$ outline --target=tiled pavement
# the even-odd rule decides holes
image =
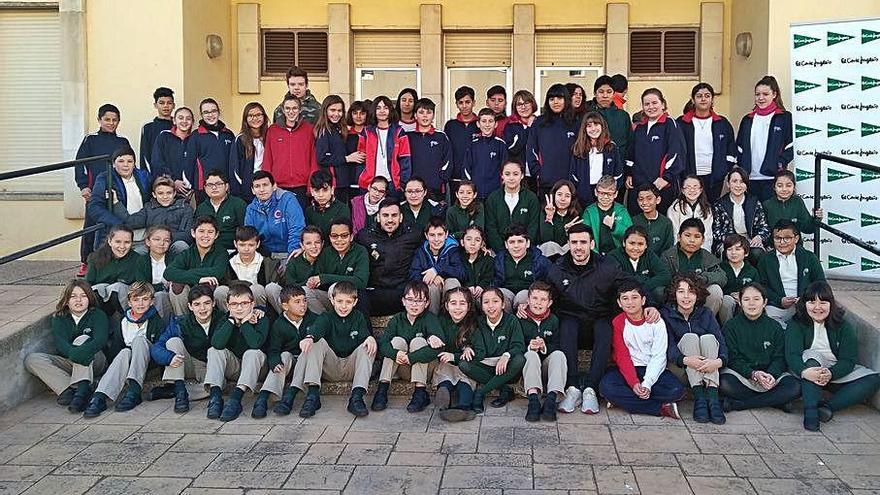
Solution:
[[[109,412],[91,421],[69,414],[47,395],[27,402],[0,417],[0,494],[194,494],[436,494],[742,494],[880,494],[880,414],[864,406],[840,414],[817,434],[803,431],[799,415],[770,410],[731,413],[725,426],[698,424],[690,419],[688,404],[683,405],[683,421],[628,415],[615,408],[590,417],[579,413],[560,415],[559,422],[528,424],[523,419],[526,401],[521,398],[502,410],[491,410],[471,423],[443,423],[432,408],[413,415],[404,411],[405,397],[393,397],[389,410],[356,420],[345,411],[345,396],[324,396],[322,410],[312,419],[270,416],[263,420],[251,419],[246,412],[239,420],[226,424],[205,418],[205,401],[194,403],[193,411],[181,416],[171,411],[171,401],[146,402],[128,414]]]

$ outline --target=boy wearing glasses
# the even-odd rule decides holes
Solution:
[[[415,413],[424,410],[431,402],[426,387],[429,370],[429,364],[436,360],[438,353],[429,344],[428,339],[430,335],[436,335],[440,330],[440,323],[434,314],[428,311],[429,299],[428,287],[423,281],[409,281],[405,286],[402,302],[405,309],[391,318],[379,342],[379,351],[383,359],[378,386],[371,404],[372,411],[380,411],[386,409],[390,382],[399,371],[401,378],[410,380],[414,386],[413,394],[407,408],[408,412]]]
[[[255,311],[254,297],[249,287],[238,284],[231,287],[228,294],[226,304],[229,310],[228,320],[216,329],[211,339],[211,346],[207,352],[207,364],[205,380],[205,387],[209,389],[210,397],[207,409],[207,418],[226,422],[236,419],[242,412],[242,396],[248,390],[255,391],[260,372],[266,360],[266,354],[261,350],[268,336],[269,330],[269,320],[259,310]],[[227,379],[237,380],[237,384],[225,405],[222,394]]]
[[[798,227],[788,219],[781,219],[773,227],[774,252],[761,257],[758,262],[757,269],[760,282],[767,290],[768,303],[766,309],[767,315],[776,320],[785,328],[795,313],[795,305],[805,289],[813,282],[825,280],[825,275],[818,258],[799,244],[800,237]]]
[[[600,254],[604,255],[621,246],[623,242],[624,234],[633,222],[625,206],[614,201],[617,194],[617,181],[612,175],[605,175],[600,178],[595,187],[595,194],[597,201],[586,208],[582,216],[584,224],[588,225],[595,234],[596,249]]]
[[[204,187],[207,199],[198,205],[195,211],[195,218],[206,216],[214,217],[217,222],[219,231],[219,237],[216,243],[221,248],[228,251],[234,249],[234,242],[236,229],[244,224],[245,214],[247,205],[243,199],[230,195],[228,182],[225,172],[218,170],[212,170],[206,174]]]
[[[304,284],[306,291],[318,304],[312,304],[312,311],[320,315],[331,308],[328,292],[332,285],[343,281],[351,283],[358,292],[366,289],[369,276],[369,264],[368,253],[365,247],[353,242],[352,228],[349,220],[344,218],[335,218],[329,224],[329,246],[324,247],[316,262],[316,274],[309,277]]]
[[[310,181],[312,201],[305,211],[306,224],[317,226],[325,237],[329,234],[330,222],[335,219],[351,220],[351,211],[347,205],[334,198],[333,177],[327,170],[318,170],[311,175]]]

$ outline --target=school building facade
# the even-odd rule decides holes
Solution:
[[[735,122],[752,107],[753,83],[766,73],[777,75],[789,102],[790,87],[788,34],[790,23],[880,16],[880,4],[875,0],[856,0],[835,4],[833,12],[820,0],[629,0],[574,0],[564,3],[552,0],[337,1],[315,0],[112,0],[0,1],[0,100],[6,104],[0,115],[0,172],[73,158],[83,135],[96,128],[95,113],[100,104],[111,101],[122,110],[120,130],[137,150],[141,124],[153,118],[151,93],[158,85],[174,88],[178,105],[195,106],[208,95],[220,101],[223,121],[234,131],[240,127],[241,110],[248,101],[259,101],[271,112],[286,91],[283,72],[294,63],[310,71],[310,89],[318,99],[335,92],[348,101],[387,94],[393,98],[402,87],[412,87],[438,104],[438,124],[455,114],[452,92],[464,83],[477,89],[479,104],[489,85],[502,84],[510,94],[519,89],[532,90],[540,103],[547,88],[555,82],[579,82],[590,96],[597,75],[622,73],[630,77],[628,111],[639,110],[639,94],[648,87],[657,86],[666,94],[671,114],[678,115],[696,81],[710,82],[719,94],[715,108]],[[0,252],[8,252],[78,228],[83,206],[69,171],[0,183]],[[42,253],[45,258],[76,258],[73,243]]]

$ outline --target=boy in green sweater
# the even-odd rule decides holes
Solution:
[[[164,273],[164,278],[171,283],[170,300],[175,315],[182,316],[187,309],[189,288],[196,284],[206,284],[215,288],[220,285],[226,274],[228,258],[226,251],[215,244],[219,235],[217,220],[209,215],[196,218],[191,234],[196,242],[185,251],[179,253],[167,267]]]
[[[274,413],[284,416],[290,414],[296,394],[303,389],[306,360],[302,353],[302,342],[312,324],[317,319],[317,315],[307,309],[306,295],[302,287],[294,286],[283,289],[280,296],[283,312],[271,326],[267,357],[269,372],[254,405],[252,417],[257,419],[264,418],[267,414],[269,394],[273,394],[281,399],[275,404]],[[284,388],[286,377],[293,369],[293,375],[289,387]]]
[[[228,181],[225,173],[219,170],[211,170],[206,174],[204,188],[207,198],[196,207],[194,217],[210,216],[215,218],[218,226],[219,236],[217,243],[219,247],[228,251],[232,250],[236,228],[244,225],[245,214],[247,206],[246,202],[239,197],[230,195]]]
[[[427,341],[428,337],[441,331],[439,321],[435,315],[428,311],[429,297],[428,285],[421,281],[410,281],[405,286],[402,301],[405,311],[398,313],[391,318],[379,342],[379,351],[383,361],[378,387],[371,404],[372,411],[381,411],[387,407],[389,384],[399,370],[403,379],[409,379],[414,385],[413,394],[406,411],[413,413],[423,411],[431,402],[427,389],[429,366],[437,357],[438,351],[432,350]]]
[[[324,247],[316,262],[316,273],[307,279],[304,286],[310,299],[316,302],[310,306],[315,314],[321,314],[331,308],[328,293],[330,286],[341,281],[351,282],[357,290],[362,291],[366,289],[369,276],[369,256],[366,248],[359,244],[354,243],[353,231],[351,221],[345,218],[335,218],[330,222],[329,233],[329,246]]]
[[[608,253],[608,257],[619,265],[624,272],[633,275],[642,285],[648,295],[648,300],[653,303],[661,305],[665,302],[661,299],[655,299],[654,293],[658,290],[663,290],[672,281],[672,275],[667,265],[661,260],[659,256],[649,249],[648,233],[643,226],[633,225],[627,229],[624,235],[623,246],[615,249]]]
[[[312,289],[306,287],[306,281],[311,277],[317,274],[317,260],[324,246],[323,236],[318,227],[309,224],[301,231],[301,243],[300,254],[290,257],[285,270],[283,287],[297,286],[303,288],[306,294],[307,302],[310,312],[323,312],[324,306]],[[281,305],[280,294],[282,290],[282,285],[276,282],[271,282],[266,286],[267,298],[278,314],[284,313]]]
[[[657,209],[662,200],[659,191],[653,183],[646,183],[636,188],[638,205],[642,212],[632,218],[633,224],[644,227],[648,233],[649,247],[650,251],[659,256],[673,246],[675,240],[672,222],[669,218],[660,213]]]
[[[260,235],[255,227],[248,225],[236,228],[235,239],[234,243],[236,252],[229,260],[225,279],[230,283],[237,282],[249,286],[255,298],[255,304],[260,307],[265,307],[267,300],[266,283],[274,273],[269,266],[270,262],[259,253],[260,243]],[[220,311],[227,312],[225,304],[230,285],[224,284],[215,288],[214,299]]]
[[[600,178],[595,187],[595,193],[597,201],[586,208],[582,217],[584,224],[588,225],[595,234],[595,248],[602,256],[622,245],[623,236],[628,227],[632,225],[632,220],[624,205],[614,201],[617,195],[617,183],[615,178],[609,174]]]
[[[722,288],[723,294],[722,304],[719,314],[719,319],[722,325],[733,317],[739,304],[741,289],[747,284],[758,282],[758,272],[751,264],[745,262],[745,258],[750,249],[748,238],[738,234],[732,234],[723,239],[724,255],[725,260],[721,263],[721,267],[727,278],[727,284]]]
[[[320,387],[323,376],[332,381],[352,381],[352,392],[348,402],[347,411],[359,417],[367,416],[369,412],[364,401],[364,395],[368,386],[373,363],[377,353],[377,342],[369,332],[366,318],[362,312],[354,309],[358,301],[358,291],[351,282],[343,281],[336,284],[330,292],[330,300],[333,309],[322,314],[310,328],[309,332],[301,342],[300,346],[307,361],[304,382],[308,387],[307,395],[300,412],[300,417],[310,417],[321,407],[320,398]]]
[[[240,284],[236,284],[231,287],[227,297],[227,306],[229,310],[228,320],[216,329],[211,339],[211,346],[207,352],[207,366],[205,384],[211,394],[207,409],[207,418],[226,422],[236,419],[242,412],[242,396],[248,390],[255,391],[261,370],[266,360],[266,354],[261,350],[269,334],[269,321],[260,310],[255,310],[254,296],[249,287]],[[222,394],[227,379],[237,380],[237,384],[225,405]]]
[[[318,170],[311,174],[309,181],[311,186],[310,191],[313,200],[305,210],[306,225],[315,225],[325,237],[330,234],[331,220],[342,219],[351,220],[351,211],[348,205],[339,201],[334,197],[333,178],[327,170]]]
[[[684,273],[693,273],[706,284],[709,294],[704,305],[717,316],[720,310],[723,297],[722,287],[727,284],[727,277],[721,267],[720,261],[708,251],[702,248],[705,231],[705,227],[699,218],[688,218],[680,225],[678,243],[663,254],[662,258],[673,274]],[[662,290],[661,293],[655,294],[658,300],[662,300]]]
[[[549,311],[553,303],[552,288],[546,281],[536,281],[529,288],[527,305],[517,313],[521,324],[526,345],[525,360],[523,371],[523,381],[529,402],[525,420],[534,423],[540,419],[547,421],[556,421],[557,397],[563,396],[567,374],[567,363],[565,355],[559,348],[559,319]],[[546,391],[546,396],[542,406],[539,398],[542,391]],[[543,386],[545,375],[547,379],[547,387]]]

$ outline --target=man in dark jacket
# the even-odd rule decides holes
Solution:
[[[422,233],[401,224],[403,217],[400,205],[392,199],[385,199],[380,205],[377,214],[377,226],[359,231],[355,241],[367,248],[371,268],[367,291],[371,316],[383,316],[403,311],[401,300],[403,293],[403,287],[410,277],[410,268],[415,254],[423,239]]]
[[[560,296],[554,305],[560,320],[560,348],[565,353],[568,365],[567,387],[564,400],[560,404],[560,410],[571,413],[580,403],[582,412],[593,414],[598,413],[598,400],[595,391],[603,375],[610,356],[612,333],[610,319],[620,312],[616,302],[618,288],[632,277],[622,271],[616,263],[591,252],[595,246],[592,230],[587,226],[580,223],[569,228],[569,251],[550,268],[547,278]],[[583,379],[578,373],[578,349],[581,336],[588,342],[592,341],[592,354],[589,371]],[[648,321],[654,322],[661,318],[656,308],[646,308],[645,313]]]

